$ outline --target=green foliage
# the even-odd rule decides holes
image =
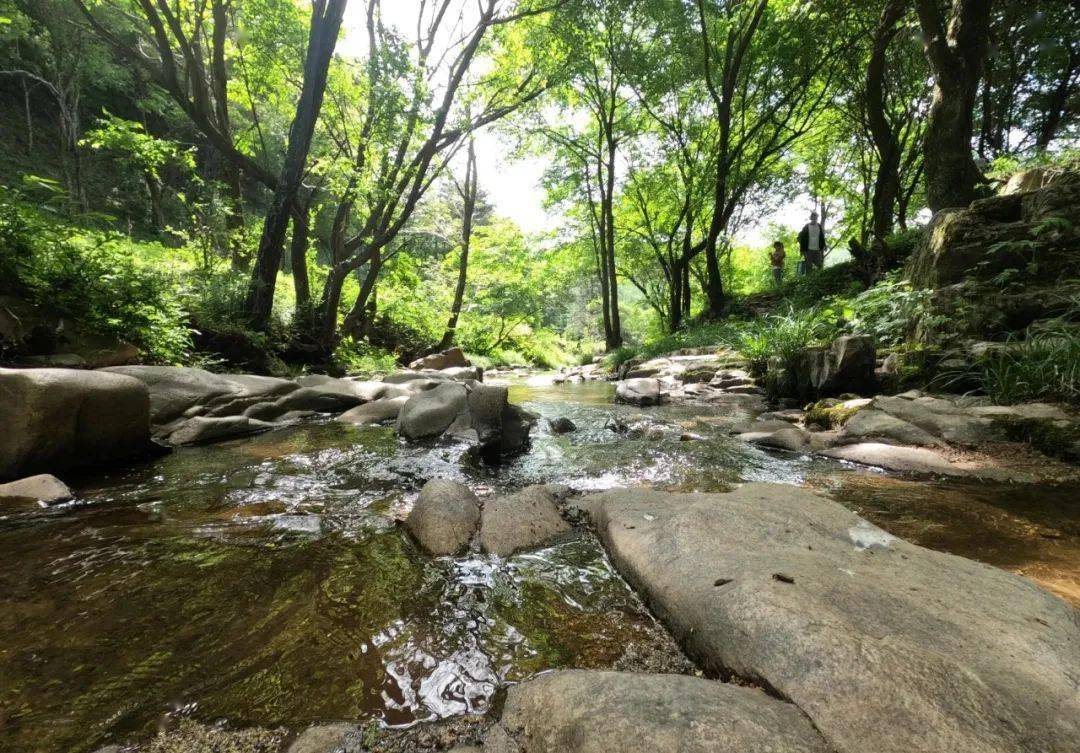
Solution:
[[[83,329],[91,333],[111,336],[137,345],[149,360],[163,362],[180,362],[190,348],[191,342],[176,276],[140,261],[140,246],[124,236],[83,230],[63,223],[29,206],[17,192],[0,188],[0,265],[4,278],[3,286],[46,310],[59,312],[75,321]]]
[[[363,375],[374,375],[390,373],[397,368],[397,359],[394,353],[362,341],[358,342],[352,338],[344,338],[338,345],[333,354],[334,361],[346,374]]]
[[[939,381],[942,385],[973,379],[980,390],[999,403],[1006,404],[1032,400],[1057,400],[1075,403],[1080,402],[1080,334],[1073,328],[1063,328],[1058,331],[1039,333],[1022,340],[1008,342],[999,347],[991,348],[970,370],[942,375]]]
[[[933,313],[931,305],[933,291],[913,288],[910,283],[900,278],[899,273],[893,273],[878,284],[848,300],[840,302],[846,317],[850,320],[850,331],[874,336],[876,343],[881,347],[897,346],[906,341],[913,333],[917,324],[927,328],[936,328],[946,322]]]
[[[777,366],[788,368],[793,364],[799,351],[806,347],[821,344],[833,338],[838,333],[838,325],[833,316],[833,312],[825,309],[812,309],[800,310],[790,307],[786,312],[772,314],[749,321],[735,332],[734,347],[749,362],[752,373],[762,376],[768,368]]]

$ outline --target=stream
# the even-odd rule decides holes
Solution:
[[[244,725],[302,727],[315,721],[372,720],[392,727],[487,710],[499,688],[555,667],[614,667],[631,647],[647,652],[668,639],[641,601],[614,572],[598,542],[588,533],[505,560],[484,556],[432,559],[422,555],[397,526],[426,480],[437,476],[462,480],[482,497],[536,483],[561,482],[583,491],[643,483],[678,491],[722,491],[744,481],[767,481],[816,487],[890,532],[925,546],[969,557],[1028,576],[1057,594],[1080,605],[1080,499],[1074,489],[958,481],[914,481],[807,456],[766,452],[737,441],[706,420],[708,408],[680,405],[644,409],[612,404],[613,385],[601,382],[555,386],[537,378],[512,385],[510,399],[545,418],[568,417],[579,430],[553,436],[541,419],[528,454],[496,467],[477,465],[455,445],[403,445],[389,427],[355,428],[329,419],[224,443],[180,449],[155,461],[69,481],[79,498],[58,508],[6,510],[0,518],[0,752],[91,751],[108,742],[147,736],[179,716]],[[607,428],[611,419],[660,425],[661,429],[636,439]],[[686,430],[703,436],[700,441],[679,441]]]

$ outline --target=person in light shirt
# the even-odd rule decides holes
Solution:
[[[816,212],[811,212],[809,221],[800,232],[798,238],[801,254],[804,261],[803,270],[804,275],[812,269],[822,269],[827,244],[823,227],[818,223],[818,216]]]

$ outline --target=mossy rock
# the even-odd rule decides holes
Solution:
[[[863,398],[843,401],[838,401],[834,399],[827,399],[816,402],[807,409],[804,418],[805,426],[827,430],[842,426],[854,415],[869,405],[872,400]]]
[[[1048,456],[1074,462],[1080,461],[1080,425],[1072,421],[1062,421],[1014,416],[1002,416],[994,418],[994,424],[1008,440],[1026,443]]]

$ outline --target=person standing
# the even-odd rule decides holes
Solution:
[[[804,261],[804,274],[813,269],[822,270],[825,252],[827,245],[824,230],[818,221],[818,216],[816,212],[811,212],[809,221],[800,232],[798,237],[800,248],[800,252]]]
[[[778,289],[782,287],[783,277],[784,262],[786,255],[782,241],[775,241],[770,254],[770,259],[773,277],[775,285]]]

